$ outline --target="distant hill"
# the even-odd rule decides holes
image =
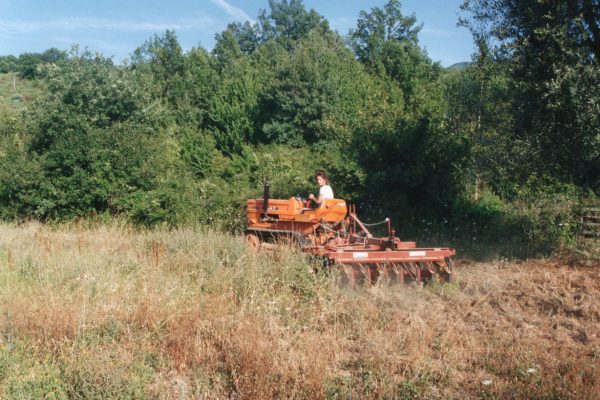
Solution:
[[[460,63],[456,63],[446,68],[449,69],[465,69],[472,63],[470,62],[458,62]]]

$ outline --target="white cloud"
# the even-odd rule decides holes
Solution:
[[[124,20],[113,20],[83,17],[75,17],[73,18],[64,18],[45,21],[4,21],[0,20],[0,34],[19,34],[38,33],[47,31],[98,30],[108,30],[130,32],[146,32],[163,31],[167,29],[181,31],[199,29],[204,29],[210,26],[215,22],[210,18],[204,18],[188,19],[175,22],[155,22]]]
[[[48,42],[54,46],[60,48],[69,49],[71,46],[76,45],[81,49],[89,49],[92,51],[98,51],[105,52],[108,57],[115,53],[122,54],[127,54],[131,49],[131,45],[126,42],[120,42],[116,43],[113,41],[90,37],[84,37],[75,42],[72,36],[54,35],[47,36]]]
[[[238,20],[247,21],[251,23],[256,22],[250,17],[241,9],[232,5],[225,0],[209,0],[223,10],[230,16]]]
[[[452,37],[452,32],[451,32],[447,30],[431,28],[423,27],[423,28],[420,32],[422,35],[440,39],[441,38],[448,38]]]

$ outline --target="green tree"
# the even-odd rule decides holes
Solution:
[[[65,60],[67,56],[66,52],[55,48],[51,48],[41,53],[27,53],[21,54],[16,62],[17,64],[17,71],[19,72],[19,76],[24,79],[34,79],[39,77],[38,66],[47,63],[59,63]]]
[[[156,35],[152,38],[148,40],[140,47],[135,50],[132,56],[132,67],[143,71],[149,70],[155,80],[160,91],[160,96],[176,107],[185,99],[183,82],[185,73],[185,58],[181,47],[174,31],[167,30],[163,35]]]
[[[134,201],[140,193],[151,192],[159,187],[176,163],[176,153],[166,133],[169,121],[159,104],[153,101],[135,74],[126,68],[113,66],[111,60],[85,53],[73,53],[62,66],[46,65],[41,71],[47,83],[48,93],[25,117],[27,127],[19,137],[24,146],[10,146],[8,156],[2,159],[2,163],[14,163],[19,173],[15,176],[6,175],[1,176],[2,196],[8,214],[43,218],[69,218],[103,212],[131,214],[138,205]]]
[[[400,1],[390,0],[383,8],[375,7],[369,12],[361,11],[356,30],[350,31],[349,42],[357,57],[378,81],[378,98],[381,112],[377,113],[371,108],[364,121],[359,124],[353,135],[352,144],[358,164],[364,173],[363,191],[360,199],[363,206],[378,213],[402,214],[404,219],[411,215],[429,215],[433,217],[447,214],[455,199],[463,195],[461,172],[469,158],[469,147],[463,136],[447,133],[448,100],[445,96],[444,74],[439,64],[433,63],[419,45],[418,36],[420,28],[414,15],[407,17],[402,14]]]
[[[299,41],[294,51],[287,57],[282,58],[272,79],[266,83],[261,99],[261,114],[264,119],[261,125],[262,142],[286,143],[297,147],[315,144],[325,141],[337,143],[341,145],[349,143],[362,113],[366,112],[367,99],[379,96],[373,87],[370,77],[361,65],[355,61],[352,54],[345,46],[341,37],[335,33],[324,34],[313,30],[307,37]]]
[[[401,3],[397,0],[390,0],[383,8],[375,7],[369,13],[361,11],[356,30],[351,31],[349,37],[350,44],[358,59],[362,62],[374,73],[388,75],[398,82],[404,93],[406,107],[417,113],[424,96],[430,91],[430,84],[437,81],[441,72],[440,65],[431,62],[423,49],[419,46],[418,37],[421,28],[414,15],[407,17],[401,13]]]
[[[474,200],[478,200],[484,188],[491,188],[495,193],[508,194],[512,189],[512,178],[515,171],[524,160],[517,156],[525,154],[516,150],[519,144],[511,140],[510,134],[513,124],[511,104],[512,93],[506,62],[495,58],[484,43],[480,43],[481,48],[472,63],[464,69],[449,70],[444,76],[445,94],[448,109],[445,120],[449,134],[459,137],[468,142],[471,150],[469,161],[466,165],[462,175],[469,194]]]
[[[24,53],[19,56],[18,61],[18,65],[19,77],[23,79],[33,79],[37,77],[37,67],[44,62],[40,53]]]
[[[325,32],[329,31],[329,25],[327,21],[314,10],[307,11],[302,0],[269,0],[270,14],[267,15],[266,11],[262,10],[258,18],[257,36],[264,42],[269,39],[274,39],[287,49],[291,50],[299,39],[307,36],[309,32],[316,29],[321,32]]]
[[[192,126],[196,128],[205,128],[207,125],[207,116],[211,100],[215,93],[218,87],[219,77],[214,64],[214,60],[208,52],[201,48],[194,48],[185,55],[184,64],[184,72],[182,82],[182,97],[178,100],[176,112],[179,125],[188,126]]]
[[[18,58],[12,55],[8,55],[6,56],[0,56],[0,73],[16,72],[18,69]]]
[[[390,0],[383,8],[375,7],[368,13],[365,11],[361,11],[357,24],[357,28],[350,32],[350,42],[353,49],[359,60],[364,63],[369,65],[376,70],[384,57],[385,48],[387,44],[394,41],[407,44],[413,46],[418,46],[418,34],[423,26],[416,26],[417,20],[414,14],[408,17],[404,16],[401,11],[401,3],[397,0]]]
[[[216,41],[213,53],[219,73],[223,74],[224,72],[228,72],[227,68],[231,67],[236,62],[244,57],[244,53],[240,47],[238,40],[235,35],[234,30],[230,25],[224,32],[216,35]]]
[[[496,56],[506,60],[513,90],[512,109],[514,124],[510,132],[512,141],[523,145],[516,148],[515,156],[524,153],[523,163],[513,177],[522,184],[526,184],[530,175],[535,174],[563,182],[598,188],[598,173],[600,161],[600,127],[598,123],[600,112],[594,104],[598,104],[600,91],[589,88],[597,88],[600,71],[598,52],[600,41],[599,28],[600,2],[592,0],[574,0],[565,2],[510,0],[467,0],[461,8],[468,14],[462,22],[472,30],[477,41],[487,43]]]
[[[245,54],[251,54],[261,45],[265,42],[265,38],[261,36],[260,28],[258,24],[246,21],[245,23],[238,22],[229,24],[226,30],[238,44],[240,50]],[[217,42],[221,36],[217,34]]]
[[[240,60],[228,69],[229,73],[224,77],[210,103],[208,111],[208,126],[214,137],[218,148],[227,155],[241,154],[245,145],[253,141],[255,130],[255,124],[258,102],[257,85],[252,68],[247,60]]]

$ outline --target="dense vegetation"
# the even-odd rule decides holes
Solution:
[[[398,0],[390,0],[384,7],[361,12],[355,28],[345,38],[330,29],[328,22],[314,10],[306,10],[301,0],[271,0],[269,10],[260,12],[256,23],[233,23],[217,36],[213,51],[197,48],[184,52],[172,30],[151,38],[133,53],[129,64],[115,65],[111,59],[75,47],[68,52],[51,49],[41,54],[0,57],[0,71],[38,84],[43,93],[24,107],[0,103],[0,216],[4,219],[70,220],[80,218],[121,216],[144,225],[202,223],[234,230],[242,228],[244,199],[260,195],[263,179],[269,177],[275,196],[304,195],[315,187],[310,177],[317,167],[329,170],[337,196],[357,203],[368,217],[392,216],[400,233],[435,239],[432,232],[444,233],[447,239],[496,244],[517,241],[530,250],[573,237],[575,226],[567,224],[581,202],[595,198],[600,190],[600,5],[597,0],[576,0],[565,2],[514,0],[465,0],[462,23],[472,31],[479,50],[467,68],[444,69],[428,57],[418,41],[420,27],[415,16],[404,16]]]

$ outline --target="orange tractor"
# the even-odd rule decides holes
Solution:
[[[396,237],[388,217],[383,223],[387,224],[388,235],[384,237],[374,237],[363,222],[356,216],[356,208],[340,199],[327,199],[317,208],[311,207],[311,202],[294,196],[288,200],[270,199],[268,183],[266,182],[263,199],[251,199],[247,201],[247,219],[246,240],[252,247],[257,248],[286,240],[291,240],[299,245],[302,251],[322,256],[326,265],[336,268],[342,272],[349,284],[353,286],[359,283],[374,283],[378,281],[393,282],[449,282],[454,280],[455,274],[452,259],[456,250],[448,248],[417,248],[415,242],[405,242]]]

